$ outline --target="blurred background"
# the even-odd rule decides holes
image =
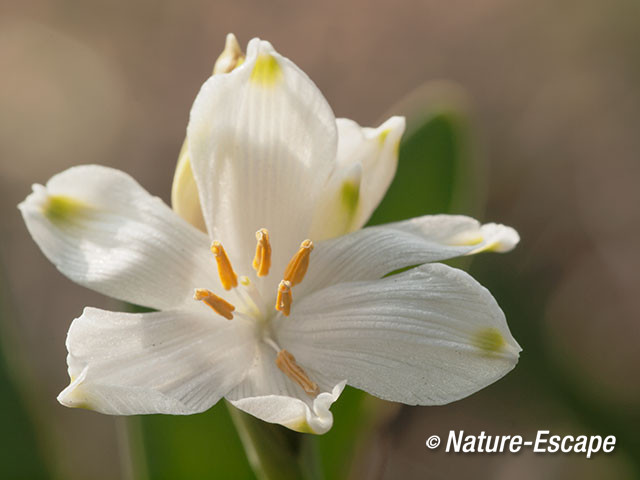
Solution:
[[[31,183],[44,183],[52,175],[75,164],[96,163],[123,169],[168,203],[173,170],[184,135],[191,103],[223,46],[226,32],[235,32],[243,46],[255,35],[269,40],[316,82],[337,114],[374,127],[391,114],[407,114],[410,126],[401,148],[398,176],[372,223],[437,212],[463,213],[517,227],[523,241],[512,254],[481,256],[462,265],[495,295],[505,312],[512,332],[524,349],[519,365],[504,379],[465,400],[444,407],[404,407],[384,403],[351,390],[334,406],[335,429],[318,440],[327,478],[584,478],[640,478],[640,294],[640,208],[640,4],[633,0],[515,1],[511,0],[370,2],[156,1],[4,0],[0,5],[0,381],[0,478],[68,479],[253,478],[224,404],[194,417],[115,418],[59,406],[55,397],[67,383],[65,337],[69,323],[87,305],[120,310],[124,306],[77,286],[60,275],[31,240],[15,206],[29,193]],[[580,454],[455,455],[426,449],[424,440],[433,433],[445,436],[450,429],[534,437],[537,430],[546,428],[557,434],[617,435],[616,452],[587,460]]]

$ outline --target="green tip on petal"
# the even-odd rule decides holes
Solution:
[[[316,434],[316,433],[309,424],[306,419],[297,423],[288,425],[286,426],[289,428],[300,433],[303,433]]]
[[[82,202],[70,197],[62,195],[54,195],[49,197],[44,205],[43,210],[44,215],[51,221],[57,223],[62,222],[66,222],[78,216],[87,211],[88,206]]]
[[[273,86],[279,81],[282,75],[282,70],[276,58],[269,54],[260,54],[257,59],[251,75],[251,81],[259,84],[263,86]]]
[[[89,410],[94,410],[94,409],[87,398],[86,394],[82,391],[81,382],[77,382],[77,377],[73,376],[72,375],[70,384],[58,397],[58,401],[63,405],[69,408],[75,408]]]
[[[506,342],[500,331],[496,328],[492,327],[488,327],[480,330],[476,333],[472,340],[474,345],[486,354],[493,354],[498,353],[506,346]]]
[[[87,401],[83,400],[76,400],[78,401],[69,402],[69,403],[65,405],[69,408],[73,408],[91,411],[94,411],[94,409]]]
[[[381,131],[378,137],[379,142],[381,147],[384,146],[385,143],[388,136],[392,129],[388,128]]]
[[[354,216],[358,206],[360,194],[360,184],[349,180],[343,183],[341,191],[341,200],[344,207],[350,216]]]

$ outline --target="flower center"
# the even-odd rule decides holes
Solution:
[[[222,244],[216,241],[210,247],[216,261],[219,277],[223,288],[228,291],[234,289],[243,306],[238,311],[234,305],[207,289],[199,288],[195,290],[194,299],[203,302],[215,312],[228,320],[234,319],[234,315],[263,320],[262,307],[264,303],[261,294],[246,276],[238,277]],[[298,251],[293,255],[286,268],[282,280],[277,287],[275,309],[285,316],[289,316],[293,301],[292,288],[302,282],[309,266],[309,259],[314,247],[312,240],[307,239],[302,242]],[[310,380],[303,368],[297,364],[294,356],[286,350],[279,347],[271,336],[269,328],[265,325],[262,329],[262,340],[276,351],[277,355],[275,362],[279,369],[302,388],[308,395],[315,396],[319,392],[317,384]],[[257,245],[252,265],[258,277],[266,277],[270,272],[272,251],[267,228],[262,228],[256,232]]]

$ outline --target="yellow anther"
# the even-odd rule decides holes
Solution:
[[[253,262],[253,267],[256,271],[259,277],[267,276],[271,265],[271,247],[269,239],[269,234],[267,229],[263,228],[256,232],[257,243],[255,256]]]
[[[235,306],[206,289],[195,289],[194,298],[196,300],[202,301],[217,313],[229,320],[233,320],[233,314],[231,313],[235,310]]]
[[[223,247],[220,242],[214,242],[211,246],[211,252],[214,254],[217,264],[218,271],[222,286],[226,291],[238,285],[238,281],[237,276],[232,267],[229,259]]]
[[[284,280],[279,283],[277,294],[276,304],[275,306],[276,310],[280,311],[286,316],[290,315],[290,311],[292,302],[291,283],[288,281]]]
[[[305,392],[306,393],[311,396],[315,396],[319,393],[318,385],[314,382],[310,380],[304,369],[297,364],[295,358],[291,353],[284,349],[283,349],[278,352],[276,359],[276,364],[280,370],[284,372],[288,377],[302,387]]]
[[[291,259],[284,273],[284,280],[290,282],[292,287],[302,282],[308,268],[310,255],[313,250],[314,246],[311,240],[308,239],[303,241],[298,251]]]

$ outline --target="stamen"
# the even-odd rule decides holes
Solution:
[[[290,311],[292,302],[291,283],[288,281],[284,280],[280,282],[278,288],[277,297],[275,306],[276,310],[280,311],[286,316],[290,315]]]
[[[311,381],[305,371],[296,362],[295,358],[291,353],[284,349],[278,352],[276,359],[276,364],[280,370],[284,372],[288,377],[302,387],[305,392],[306,393],[311,396],[315,396],[319,393],[318,385],[314,382]]]
[[[314,246],[311,240],[308,239],[303,241],[297,253],[291,259],[284,273],[284,280],[289,281],[292,287],[302,282],[308,268],[310,255],[313,250]]]
[[[233,320],[233,314],[231,313],[235,310],[235,306],[206,289],[195,289],[194,298],[196,300],[202,301],[217,313],[229,320]]]
[[[257,243],[255,256],[253,262],[253,268],[257,271],[257,276],[262,277],[268,275],[271,264],[271,247],[269,239],[269,234],[267,229],[263,228],[256,232]]]
[[[211,252],[214,254],[217,264],[218,271],[222,286],[226,291],[238,285],[237,276],[232,267],[226,252],[220,242],[214,242],[211,246]]]

